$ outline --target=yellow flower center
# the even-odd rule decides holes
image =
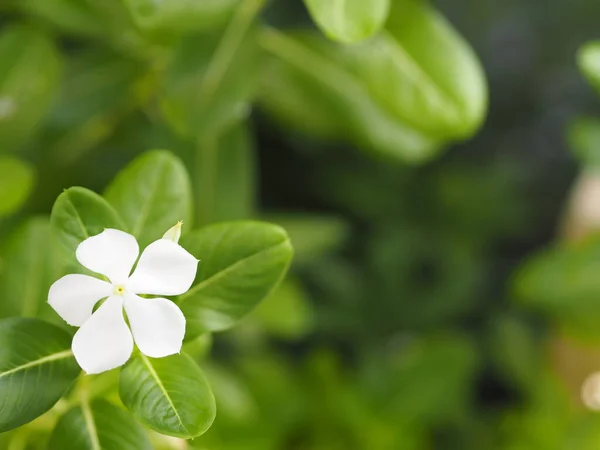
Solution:
[[[114,287],[114,292],[113,290],[114,295],[116,295],[121,296],[125,294],[125,287],[121,285],[118,285]]]

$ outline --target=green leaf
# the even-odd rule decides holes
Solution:
[[[305,31],[286,34],[268,28],[262,33],[260,42],[263,48],[274,57],[265,68],[261,81],[261,104],[279,121],[308,133],[316,133],[327,138],[349,140],[368,150],[409,162],[418,162],[431,158],[445,143],[469,138],[480,126],[487,110],[487,87],[484,73],[472,49],[441,15],[425,2],[414,0],[399,0],[393,4],[386,28],[370,40],[351,46],[336,45]]]
[[[31,29],[19,26],[5,29],[0,36],[0,150],[5,151],[14,150],[32,135],[35,128],[45,115],[51,103],[54,92],[58,85],[61,69],[61,62],[58,54],[52,42],[44,35]]]
[[[202,34],[188,37],[182,40],[167,71],[161,104],[166,119],[177,132],[187,136],[201,137],[209,133],[217,133],[237,122],[248,114],[250,100],[253,94],[260,62],[260,54],[257,42],[257,34],[253,21],[265,0],[244,0],[237,9],[226,29],[222,34]]]
[[[596,168],[600,167],[600,119],[589,117],[579,117],[569,124],[567,136],[570,149],[581,163],[588,167]]]
[[[16,158],[5,156],[0,156],[0,217],[8,215],[14,212],[20,208],[29,196],[33,187],[35,176],[33,167],[29,164]]]
[[[12,318],[0,320],[0,405],[0,433],[22,425],[34,419],[50,409],[63,395],[80,372],[79,368],[70,350],[71,338],[67,332],[53,325],[38,319],[28,318]]]
[[[316,23],[329,38],[340,42],[349,43],[361,41],[375,34],[384,24],[390,10],[390,0],[330,0],[326,1],[320,0],[305,0],[306,5]]]
[[[195,185],[196,223],[200,225],[229,220],[246,219],[253,215],[255,202],[255,172],[254,151],[247,124],[238,124],[233,128],[227,130],[218,137],[210,136],[200,140],[195,155],[195,167],[193,180]]]
[[[274,29],[266,29],[261,36],[260,42],[263,48],[274,57],[265,67],[261,75],[260,92],[260,104],[279,122],[307,133],[314,133],[324,138],[350,140],[363,148],[391,158],[412,162],[421,162],[434,156],[439,149],[440,143],[399,121],[377,103],[361,79],[352,73],[347,66],[336,61],[342,54],[353,54],[355,46],[342,49],[338,46],[308,32],[284,34]]]
[[[40,217],[30,219],[18,228],[8,239],[2,252],[3,268],[0,278],[0,315],[5,317],[10,316],[20,316],[33,317],[43,312],[49,312],[50,308],[47,304],[48,291],[51,284],[57,277],[60,267],[55,255],[54,247],[51,237],[49,219]]]
[[[85,401],[79,406],[74,407],[61,417],[51,435],[47,448],[51,450],[99,450],[103,449],[118,450],[152,450],[153,448],[145,431],[128,412],[103,400],[95,400],[91,404]]]
[[[190,339],[206,331],[219,331],[229,328],[247,314],[276,287],[288,269],[292,256],[292,247],[285,231],[280,227],[265,223],[249,221],[225,223],[212,225],[182,237],[181,245],[200,260],[196,279],[191,289],[176,300],[187,318],[186,338]]]
[[[145,153],[133,161],[117,175],[105,192],[105,197],[120,214],[127,226],[129,232],[137,237],[142,248],[148,244],[162,237],[165,232],[179,221],[183,220],[191,229],[192,209],[192,198],[190,182],[185,168],[179,159],[167,151],[156,150]]]
[[[597,325],[600,320],[600,305],[597,300],[600,296],[600,280],[597,275],[600,270],[600,235],[593,235],[581,241],[561,244],[539,253],[524,264],[514,277],[514,290],[516,298],[521,302],[548,315],[569,334],[576,337],[596,341],[600,338],[600,331]]]
[[[363,79],[370,92],[384,108],[404,123],[420,131],[445,141],[465,139],[473,135],[481,125],[486,115],[488,100],[487,86],[484,72],[475,54],[466,41],[458,34],[444,17],[426,2],[419,0],[398,0],[393,3],[386,29],[375,39],[356,48],[356,56],[351,64],[354,72]]]
[[[129,13],[121,0],[105,0],[101,2],[95,2],[87,0],[19,0],[19,7],[25,12],[33,16],[35,20],[55,28],[60,32],[73,36],[91,38],[101,41],[102,45],[111,44],[124,51],[131,53],[132,50],[138,52],[147,50],[145,43],[135,28]]]
[[[600,95],[600,41],[593,41],[587,43],[581,47],[577,56],[579,67],[581,71],[595,91]]]
[[[132,411],[141,422],[159,433],[185,438],[192,438],[203,434],[213,422],[216,412],[215,400],[211,390],[201,370],[195,362],[186,354],[179,354],[153,360],[138,352],[121,370],[119,392],[124,405]]]
[[[205,30],[212,30],[223,26],[231,16],[240,0],[203,0],[191,2],[184,0],[174,0],[157,2],[153,0],[125,0],[124,2],[138,27],[146,32],[180,34],[192,31]]]
[[[51,217],[51,226],[53,232],[69,255],[74,259],[77,246],[84,240],[100,233],[106,228],[125,229],[125,226],[112,206],[100,196],[92,191],[81,187],[72,187],[60,194],[53,207]]]

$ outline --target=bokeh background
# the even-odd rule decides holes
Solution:
[[[600,383],[593,375],[600,367],[600,245],[593,232],[600,227],[599,127],[592,116],[600,113],[600,100],[576,63],[581,46],[599,36],[600,4],[592,0],[503,1],[447,0],[433,3],[475,51],[484,69],[489,89],[489,109],[482,127],[463,142],[444,142],[444,151],[419,164],[367,151],[358,139],[322,136],[290,125],[264,104],[273,85],[260,84],[269,63],[258,51],[243,53],[218,96],[239,96],[243,101],[215,100],[202,112],[181,100],[198,79],[175,75],[205,68],[241,1],[229,0],[197,16],[174,9],[172,21],[140,28],[124,5],[142,8],[146,2],[110,0],[99,6],[85,0],[4,0],[0,6],[0,233],[3,243],[1,293],[18,267],[18,255],[33,233],[43,242],[47,216],[58,193],[76,184],[101,192],[111,178],[134,157],[148,148],[168,148],[185,161],[196,188],[196,227],[213,221],[254,217],[282,224],[289,232],[297,254],[286,281],[236,329],[195,342],[195,351],[207,372],[217,398],[218,416],[209,433],[189,443],[158,439],[157,448],[193,448],[217,450],[419,450],[438,449],[591,450],[600,448]],[[260,21],[279,31],[300,27],[320,36],[301,0],[272,0],[260,14]],[[293,87],[320,123],[327,91],[299,82]],[[38,448],[36,438],[1,444],[12,450]],[[0,308],[2,316],[36,313]],[[186,128],[202,130],[191,139]]]

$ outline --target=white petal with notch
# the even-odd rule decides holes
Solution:
[[[124,283],[127,279],[136,260],[139,254],[139,247],[135,237],[125,232],[114,229],[106,229],[102,233],[88,238],[79,245],[76,251],[76,256],[79,262],[85,267],[92,271],[106,276],[114,283]]]
[[[110,370],[123,365],[130,357],[133,350],[133,339],[130,331],[124,319],[122,297],[112,296],[107,299],[89,319],[83,325],[74,336],[72,344],[72,350],[78,363],[87,374],[95,374]]]
[[[180,352],[185,332],[185,317],[177,305],[169,300],[162,298],[145,299],[129,293],[124,299],[124,305],[131,328],[135,342],[141,352],[150,357],[159,358],[175,354]]]
[[[135,270],[128,282],[128,289],[135,294],[170,295],[180,295],[190,289],[196,275],[198,260],[178,244],[166,239],[160,239],[151,244],[143,251]]]
[[[56,281],[50,288],[48,296],[48,302],[53,309],[70,325],[75,326],[81,326],[85,321],[91,317],[94,305],[100,300],[109,296],[112,294],[112,284],[90,276],[79,274],[71,274],[63,277]]]

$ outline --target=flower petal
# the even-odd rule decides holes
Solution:
[[[113,296],[108,298],[83,326],[78,330],[73,339],[72,350],[76,360],[83,370],[89,374],[97,374],[123,365],[130,358],[133,348],[133,338],[123,316],[122,297]]]
[[[56,281],[50,288],[48,296],[48,302],[53,309],[70,325],[75,326],[81,326],[92,314],[93,308],[96,303],[103,298],[110,296],[112,292],[112,285],[102,280],[85,275],[77,274],[71,274],[63,277]]]
[[[160,239],[150,244],[143,252],[136,268],[128,283],[128,289],[135,294],[174,295],[181,295],[191,287],[196,275],[198,260],[174,241]]]
[[[124,304],[135,342],[142,353],[150,357],[157,358],[179,353],[185,333],[185,317],[177,305],[171,301],[163,298],[145,299],[132,294],[125,295]]]
[[[76,257],[81,264],[92,271],[106,276],[114,283],[125,283],[139,254],[139,247],[135,237],[125,232],[114,229],[106,229],[101,233],[84,240],[78,247],[76,251]]]

